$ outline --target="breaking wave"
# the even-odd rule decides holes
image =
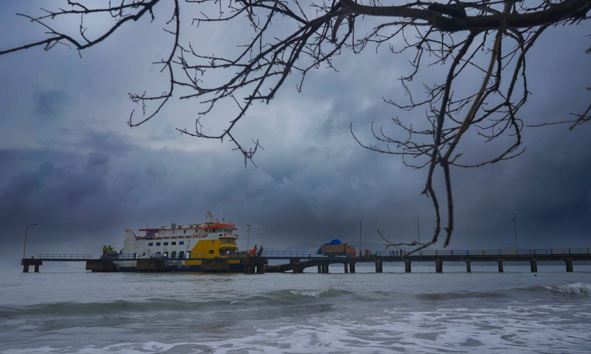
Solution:
[[[591,284],[576,282],[578,283],[547,286],[544,286],[545,288],[554,292],[567,294],[582,295],[587,295],[587,296],[591,295]]]
[[[44,315],[69,316],[117,315],[123,313],[151,313],[163,311],[170,312],[201,311],[207,311],[211,309],[220,309],[226,306],[278,306],[294,304],[304,304],[324,299],[328,300],[341,297],[345,299],[355,297],[354,293],[350,291],[327,288],[320,289],[290,289],[263,292],[245,297],[233,297],[219,298],[206,296],[180,299],[166,298],[153,298],[134,300],[117,300],[109,302],[54,302],[20,306],[12,305],[6,305],[0,306],[0,318],[13,318],[23,316],[40,316]]]

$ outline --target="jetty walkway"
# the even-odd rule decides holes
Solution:
[[[466,271],[471,272],[472,262],[497,262],[499,272],[504,272],[504,262],[529,262],[531,272],[538,272],[538,262],[564,261],[567,272],[573,272],[573,261],[591,261],[591,249],[587,248],[580,249],[528,249],[472,250],[425,250],[406,256],[395,255],[390,252],[377,252],[370,255],[341,257],[327,257],[311,253],[300,252],[302,253],[276,251],[263,252],[263,256],[270,260],[275,259],[289,260],[289,263],[267,266],[265,272],[287,272],[302,273],[306,268],[317,267],[318,273],[329,273],[329,265],[340,264],[344,267],[344,273],[355,273],[355,264],[360,263],[375,263],[375,272],[379,273],[383,272],[383,263],[404,263],[406,273],[411,273],[413,262],[429,262],[434,264],[436,273],[443,273],[443,262],[464,262],[466,266]]]
[[[412,263],[425,262],[434,264],[436,273],[443,273],[443,262],[465,262],[466,272],[471,272],[471,266],[473,262],[497,262],[499,272],[504,272],[504,262],[529,262],[531,272],[538,272],[538,262],[564,262],[567,272],[573,272],[573,261],[591,261],[591,248],[580,248],[578,249],[528,249],[472,250],[426,250],[409,255],[403,256],[390,252],[376,252],[369,255],[361,255],[341,257],[328,257],[311,252],[295,251],[264,251],[260,257],[246,257],[245,273],[256,273],[261,274],[267,272],[271,273],[284,272],[303,273],[306,268],[316,268],[319,273],[329,273],[330,265],[341,265],[346,273],[355,273],[357,263],[374,263],[376,273],[383,273],[383,263],[404,263],[406,273],[410,273],[412,269]],[[23,266],[23,272],[28,272],[32,265],[35,272],[39,272],[39,267],[45,262],[86,262],[87,270],[95,270],[96,265],[102,267],[99,271],[117,271],[116,262],[131,259],[95,259],[92,254],[40,254],[36,257],[24,258],[20,261]],[[159,265],[145,270],[154,271],[166,271],[158,261],[175,260],[166,258],[157,259],[142,259]],[[268,260],[285,261],[285,263],[274,265],[268,265]],[[192,258],[184,260],[203,260],[200,258]],[[212,271],[220,270],[213,266]]]

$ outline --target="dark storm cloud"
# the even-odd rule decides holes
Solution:
[[[117,36],[107,49],[87,52],[82,60],[72,51],[34,52],[39,58],[29,55],[0,57],[0,63],[10,63],[11,71],[0,74],[20,89],[1,88],[3,137],[0,153],[0,221],[8,231],[0,235],[9,253],[22,244],[19,236],[30,222],[40,224],[32,235],[31,253],[85,252],[96,253],[104,243],[120,248],[124,229],[201,222],[207,209],[238,224],[241,248],[246,247],[246,223],[251,224],[250,245],[263,244],[266,249],[313,249],[335,237],[357,245],[362,217],[364,247],[383,250],[383,243],[375,231],[379,228],[390,240],[402,242],[416,239],[419,214],[422,241],[431,237],[435,224],[431,201],[421,194],[427,171],[404,168],[400,157],[374,153],[360,148],[348,130],[353,121],[355,133],[364,143],[375,143],[369,129],[372,122],[389,132],[394,131],[391,118],[400,117],[418,125],[425,121],[423,112],[400,112],[384,102],[382,98],[403,102],[408,99],[396,80],[406,72],[407,58],[382,51],[377,56],[371,48],[356,57],[347,52],[334,60],[339,72],[320,70],[309,73],[302,94],[293,89],[300,78],[293,75],[269,105],[257,105],[235,132],[246,142],[258,137],[265,148],[254,157],[258,168],[243,166],[241,156],[231,150],[232,145],[180,136],[173,128],[194,126],[196,106],[185,107],[174,101],[156,118],[136,129],[124,129],[130,109],[113,97],[143,86],[159,87],[161,77],[146,75],[138,60],[153,61],[153,55],[136,48],[116,48],[127,39]],[[518,228],[523,247],[579,247],[588,245],[591,191],[589,127],[583,126],[570,133],[546,127],[524,135],[525,153],[519,158],[480,169],[452,169],[457,224],[451,248],[495,248],[513,245],[513,213],[517,214]],[[561,56],[559,51],[572,52],[586,39],[579,28],[548,41],[530,62],[530,104],[521,114],[534,122],[552,121],[589,104],[589,98],[581,84],[588,83],[589,74],[580,70],[589,61],[586,55]],[[465,137],[462,161],[482,161],[502,146],[484,143],[476,134]],[[35,125],[46,120],[46,113],[61,118],[41,127]],[[440,201],[444,200],[441,178],[437,183]],[[132,66],[121,65],[121,58],[131,58]],[[578,38],[569,47],[564,38]],[[549,61],[566,60],[555,67]],[[440,68],[430,68],[429,74],[436,74]],[[551,48],[558,40],[560,51]],[[155,38],[150,48],[159,47]],[[414,82],[421,90],[421,79]]]
[[[41,115],[44,116],[54,117],[58,115],[63,112],[63,108],[67,101],[66,97],[61,91],[55,90],[43,90],[35,93],[34,97],[36,104],[36,112]]]

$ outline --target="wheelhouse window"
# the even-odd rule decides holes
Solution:
[[[169,243],[168,242],[164,242],[164,246],[168,246]]]
[[[156,246],[160,246],[161,244],[162,243],[158,242],[157,241]]]
[[[184,241],[180,241],[179,244],[180,245],[184,245]]]
[[[149,245],[147,246],[153,246],[153,243],[151,242],[147,244]]]

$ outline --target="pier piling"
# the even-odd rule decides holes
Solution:
[[[566,272],[573,272],[573,263],[572,259],[568,259],[565,261],[566,265]]]
[[[538,271],[537,265],[537,261],[536,259],[532,259],[530,262],[530,268],[532,273],[537,273]]]
[[[409,259],[405,259],[404,261],[405,265],[405,273],[411,273],[411,261]]]
[[[436,259],[435,261],[436,273],[442,273],[443,271],[443,261],[440,259]]]
[[[504,260],[503,259],[499,259],[497,260],[498,264],[498,272],[500,273],[504,272],[503,264]]]
[[[383,273],[383,262],[375,262],[375,265],[376,273]]]
[[[466,271],[467,273],[471,273],[471,261],[467,260],[466,263]]]
[[[349,262],[350,273],[355,273],[355,264],[356,264],[355,262],[351,262],[350,264]]]

